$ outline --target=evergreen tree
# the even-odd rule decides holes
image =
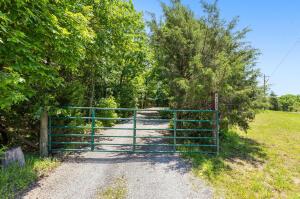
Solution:
[[[276,94],[272,91],[270,95],[269,101],[270,105],[270,109],[273,110],[278,111],[279,109],[279,102]]]
[[[190,9],[181,4],[180,0],[173,0],[170,6],[163,3],[164,21],[157,22],[154,17],[150,23],[151,31],[151,42],[152,46],[155,50],[155,58],[160,69],[162,78],[168,79],[168,83],[170,90],[171,107],[176,108],[206,109],[211,107],[212,95],[219,92],[220,100],[220,110],[222,114],[222,120],[228,122],[233,125],[238,125],[244,129],[248,129],[248,122],[254,118],[255,114],[255,109],[258,104],[256,100],[260,96],[261,90],[258,86],[257,78],[260,74],[258,70],[254,68],[258,51],[245,41],[245,37],[248,29],[236,30],[238,19],[236,18],[228,22],[220,18],[220,13],[216,3],[210,4],[202,2],[203,9],[206,14],[198,20]]]

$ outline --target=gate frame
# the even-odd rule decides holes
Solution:
[[[49,115],[48,118],[48,154],[61,151],[87,151],[102,152],[147,153],[192,153],[219,154],[219,110],[203,110],[181,109],[176,110],[174,109],[148,109],[126,108],[109,108],[87,107],[66,107],[66,109],[72,109],[91,110],[92,112],[91,117],[65,116],[55,118],[82,119],[91,119],[91,132],[89,135],[83,134],[53,134],[53,128],[56,128],[60,126],[53,126],[52,124],[53,116]],[[173,131],[173,136],[145,136],[151,138],[160,138],[173,139],[173,144],[157,144],[154,146],[173,146],[173,151],[144,151],[136,150],[136,146],[152,146],[148,144],[136,144],[136,139],[146,137],[144,136],[137,136],[136,134],[137,130],[162,130]],[[95,150],[95,145],[106,145],[105,143],[95,143],[95,137],[113,137],[132,138],[133,140],[132,144],[121,144],[127,146],[132,146],[132,150]],[[140,129],[136,127],[136,121],[140,121],[152,121],[173,121],[173,128],[157,129]],[[96,127],[95,122],[97,120],[119,120],[117,121],[132,120],[133,122],[133,128],[125,128],[103,127]],[[174,113],[172,119],[138,119],[136,115],[140,111],[146,111],[150,112],[157,111],[162,111]],[[133,112],[133,118],[110,118],[96,117],[96,110],[101,110],[128,111]],[[177,112],[208,113],[212,113],[213,115],[211,120],[207,120],[177,119]],[[102,129],[133,130],[133,136],[103,136],[95,135],[95,129]],[[213,128],[209,129],[177,129],[177,122],[197,122],[201,123],[208,122],[212,124]],[[177,131],[204,131],[206,132],[211,131],[213,136],[209,137],[177,137]],[[90,137],[92,141],[88,142],[53,142],[51,137]],[[176,139],[188,139],[192,140],[203,139],[209,139],[214,140],[214,144],[207,145],[203,144],[177,144]],[[57,145],[60,144],[79,144],[90,145],[91,149],[53,149],[53,145]],[[215,147],[217,151],[212,152],[197,150],[199,151],[180,151],[176,150],[176,146],[191,147]],[[61,128],[78,128],[87,129],[82,126],[70,126],[61,126]],[[106,144],[113,146],[117,146],[119,145],[113,144]],[[214,107],[217,109],[217,106]]]

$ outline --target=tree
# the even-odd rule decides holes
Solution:
[[[134,107],[138,105],[137,100],[142,85],[142,81],[138,81],[143,73],[147,70],[146,67],[148,62],[147,38],[145,33],[144,24],[141,13],[139,13],[135,10],[131,1],[125,1],[119,0],[115,1],[103,0],[101,1],[87,1],[87,4],[92,5],[93,9],[93,16],[91,22],[91,26],[96,34],[95,42],[87,47],[87,55],[83,63],[84,70],[83,81],[88,82],[91,88],[87,94],[89,97],[89,106],[95,105],[95,103],[98,99],[112,95],[116,98],[120,106],[125,107]]]
[[[138,99],[142,97],[145,91],[144,78],[151,68],[148,53],[148,45],[141,13],[136,12],[131,1],[115,0],[81,0],[69,1],[65,0],[55,1],[50,0],[36,1],[19,0],[13,1],[5,0],[0,2],[0,107],[0,121],[3,140],[7,140],[7,131],[12,131],[9,137],[10,141],[14,140],[17,134],[21,134],[34,141],[38,136],[38,119],[42,108],[46,108],[50,106],[54,109],[66,105],[95,106],[103,98],[109,100],[112,95],[116,99],[118,106],[129,107],[139,106]]]
[[[257,78],[260,74],[258,70],[254,68],[256,59],[258,52],[251,45],[244,41],[246,35],[249,30],[245,29],[235,31],[238,19],[234,18],[232,21],[228,22],[220,18],[220,13],[216,4],[201,3],[206,14],[198,20],[191,10],[181,4],[180,0],[173,0],[170,6],[163,3],[164,21],[158,22],[154,19],[150,22],[151,32],[151,43],[155,53],[155,58],[162,71],[161,77],[168,79],[170,91],[171,106],[175,108],[181,108],[204,109],[210,108],[211,102],[211,97],[213,93],[219,93],[220,99],[220,110],[224,121],[229,121],[229,124],[238,125],[244,129],[248,129],[248,122],[254,118],[257,103],[255,99],[259,97],[261,90],[257,85],[258,83]]]
[[[283,111],[295,111],[297,110],[297,105],[299,104],[300,100],[300,96],[289,94],[285,94],[287,95],[283,95],[278,98],[280,106],[280,109]],[[294,109],[295,107],[296,109]]]
[[[89,18],[90,12],[88,8],[75,1],[71,3],[68,1],[23,1],[25,0],[11,1],[6,0],[0,2],[1,13],[0,36],[1,40],[0,55],[0,74],[1,84],[0,88],[3,95],[0,99],[0,109],[9,109],[14,105],[26,100],[34,98],[37,106],[49,105],[54,103],[55,94],[53,94],[53,89],[56,89],[63,85],[64,81],[61,74],[74,74],[78,69],[79,63],[85,56],[85,46],[92,41],[94,35],[93,31],[89,27]]]
[[[278,111],[279,109],[279,102],[276,94],[272,91],[269,98],[270,108],[272,110]]]

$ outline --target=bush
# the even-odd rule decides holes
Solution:
[[[118,106],[114,98],[114,97],[110,96],[112,97],[104,98],[100,99],[98,105],[97,103],[97,107],[104,108],[117,108]],[[96,115],[97,117],[110,118],[117,118],[118,116],[118,115],[115,110],[98,110],[96,111]],[[104,127],[109,127],[113,126],[116,122],[116,120],[103,120],[101,121]]]
[[[161,110],[160,112],[159,110],[159,114],[162,119],[172,119],[173,117],[173,112],[169,111],[165,111]]]
[[[296,95],[289,94],[281,96],[278,99],[280,107],[280,110],[285,111],[295,111],[295,112],[299,111],[300,103],[300,95]]]

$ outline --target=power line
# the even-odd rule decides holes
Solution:
[[[300,42],[299,38],[298,40],[296,40],[287,52],[276,66],[274,70],[273,71],[270,76],[273,76],[278,69],[284,62],[289,55],[296,47]]]

